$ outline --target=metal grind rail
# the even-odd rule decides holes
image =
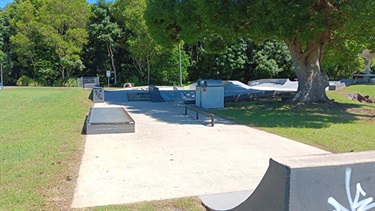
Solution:
[[[189,109],[190,110],[191,110],[195,112],[196,114],[195,119],[198,120],[199,118],[199,113],[204,115],[210,117],[211,121],[211,126],[214,126],[215,121],[214,116],[215,118],[214,114],[207,112],[206,112],[202,110],[197,107],[193,106],[185,106],[185,110],[184,114],[187,115]]]

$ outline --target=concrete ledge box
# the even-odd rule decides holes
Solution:
[[[103,103],[104,101],[104,89],[101,87],[94,87],[92,90],[92,99],[94,103]]]
[[[117,107],[103,108],[97,107],[99,108],[91,108],[88,116],[86,122],[86,132],[88,135],[95,134],[124,133],[135,133],[135,122],[123,107]]]

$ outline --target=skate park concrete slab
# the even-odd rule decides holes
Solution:
[[[210,126],[210,118],[195,120],[194,114],[184,115],[184,107],[171,102],[162,103],[142,102],[124,102],[123,105],[109,105],[105,103],[96,103],[95,107],[124,106],[136,123],[135,133],[87,135],[86,139],[85,148],[73,201],[72,208],[78,208],[117,204],[124,204],[138,202],[230,192],[245,191],[255,189],[261,180],[267,169],[270,158],[276,157],[281,158],[293,156],[326,154],[328,152],[259,130],[216,117],[214,127]]]
[[[230,210],[234,208],[242,203],[252,194],[254,190],[247,190],[245,191],[241,191],[225,193],[220,193],[208,195],[199,196],[200,199],[205,206],[210,209],[217,210]]]

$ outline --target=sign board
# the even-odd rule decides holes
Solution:
[[[106,77],[108,77],[108,79],[111,75],[111,74],[110,70],[107,70],[106,73]]]

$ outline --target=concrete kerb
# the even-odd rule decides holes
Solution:
[[[85,148],[73,201],[72,208],[79,208],[115,204],[122,204],[146,201],[212,194],[217,193],[243,191],[256,188],[266,171],[268,166],[269,158],[319,154],[324,154],[328,152],[281,137],[223,119],[217,118],[215,122],[215,127],[208,127],[204,124],[209,124],[210,119],[196,121],[194,116],[184,116],[184,106],[179,106],[173,103],[131,102],[126,102],[120,105],[109,105],[105,103],[97,103],[94,107],[124,106],[136,123],[136,133],[120,134],[87,135]]]

